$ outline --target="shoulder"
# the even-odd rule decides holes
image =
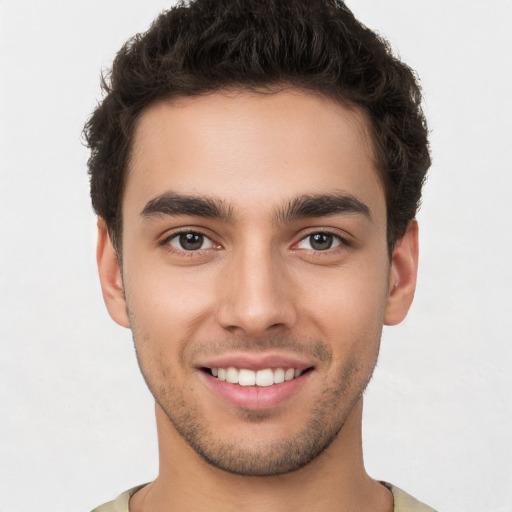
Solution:
[[[104,504],[94,509],[92,512],[129,512],[129,502],[132,495],[142,488],[147,484],[143,484],[135,487],[126,491],[118,496],[115,500]]]
[[[394,512],[436,512],[434,509],[420,502],[404,491],[393,485],[385,482],[382,482],[393,494],[395,504],[394,508]],[[92,512],[129,512],[129,501],[132,495],[142,488],[146,484],[143,484],[128,490],[121,494],[113,501],[104,504],[94,509]]]
[[[393,485],[385,482],[381,483],[391,490],[394,498],[394,512],[436,512],[434,509],[422,503],[404,491]]]

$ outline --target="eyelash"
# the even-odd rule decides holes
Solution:
[[[191,257],[202,253],[213,248],[217,249],[221,246],[212,239],[212,237],[201,231],[196,229],[186,229],[173,233],[162,240],[159,245],[163,247],[168,251]],[[300,251],[309,251],[316,257],[320,257],[330,255],[334,252],[339,251],[351,246],[350,242],[344,237],[331,231],[318,230],[312,231],[301,237],[299,241],[295,243],[292,247]],[[209,241],[213,247],[201,248],[194,250],[189,250],[172,246],[170,242],[178,238],[183,235],[198,235]],[[296,246],[316,235],[323,235],[332,237],[333,241],[336,245],[327,248],[323,250],[311,248],[296,248]]]
[[[209,241],[215,249],[221,246],[212,239],[212,237],[201,231],[196,229],[186,229],[175,232],[168,236],[163,239],[158,245],[162,247],[169,252],[179,253],[180,255],[193,256],[198,254],[202,254],[205,250],[209,250],[211,247],[204,249],[188,250],[171,246],[171,241],[178,238],[183,235],[198,235],[204,237],[204,239]]]
[[[292,248],[298,252],[301,251],[307,251],[307,257],[316,259],[321,258],[331,258],[342,253],[352,246],[352,245],[348,239],[332,231],[318,229],[308,233],[300,238],[300,240],[294,244]],[[334,246],[323,250],[307,249],[296,247],[301,243],[307,240],[315,235],[327,235],[333,237],[333,242],[338,244]]]

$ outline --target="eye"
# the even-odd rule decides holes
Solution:
[[[336,247],[342,244],[342,240],[340,237],[330,233],[319,232],[311,234],[299,241],[297,248],[301,249],[305,249],[319,251],[325,251]]]
[[[183,251],[196,251],[204,249],[208,249],[214,247],[213,241],[201,233],[191,232],[182,232],[174,235],[167,239],[166,243],[170,245],[174,248]]]

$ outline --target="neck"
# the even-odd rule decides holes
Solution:
[[[258,477],[235,475],[209,465],[179,436],[160,407],[156,406],[160,461],[160,470],[157,479],[134,495],[130,502],[130,512],[156,510],[168,512],[186,510],[191,512],[207,510],[256,512],[273,509],[285,512],[352,510],[379,512],[390,512],[393,507],[392,497],[389,491],[368,476],[363,466],[361,434],[362,399],[352,411],[340,432],[326,450],[304,467],[296,471],[278,476]]]

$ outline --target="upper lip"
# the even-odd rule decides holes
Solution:
[[[256,354],[244,353],[242,354],[228,354],[217,356],[201,361],[196,365],[200,368],[224,368],[233,367],[239,369],[247,369],[255,371],[270,368],[291,368],[304,370],[313,366],[312,363],[295,356],[278,354]]]

